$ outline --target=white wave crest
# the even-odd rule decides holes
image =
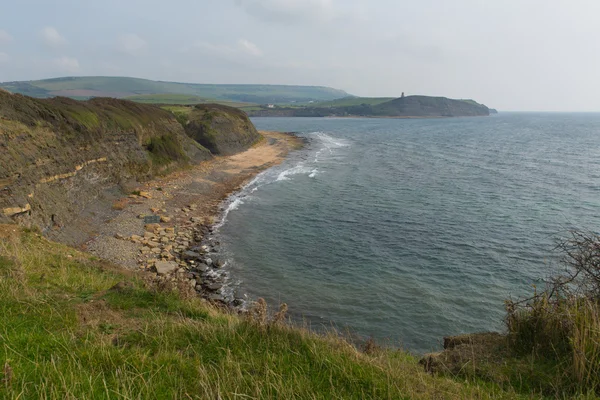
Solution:
[[[304,163],[301,163],[289,169],[280,172],[275,181],[279,181],[290,180],[290,176],[301,174],[308,174],[312,172],[312,168],[311,168],[304,166]]]

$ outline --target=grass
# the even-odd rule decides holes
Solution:
[[[186,162],[190,160],[184,151],[181,144],[175,135],[171,134],[168,134],[157,137],[151,137],[149,142],[146,147],[149,153],[153,163],[153,165],[159,168],[174,162]]]
[[[148,104],[171,105],[193,105],[207,103],[211,103],[225,105],[236,108],[253,107],[257,106],[256,104],[244,102],[226,101],[182,94],[150,94],[148,95],[139,95],[126,97],[127,100]]]
[[[364,104],[372,105],[376,105],[390,101],[396,98],[392,97],[370,98],[368,97],[347,97],[343,98],[330,101],[320,102],[316,103],[306,104],[306,106],[311,107],[339,107],[358,106]]]
[[[467,383],[424,373],[414,357],[402,351],[372,348],[366,355],[336,335],[318,336],[305,330],[261,318],[243,318],[221,311],[194,297],[186,297],[175,291],[148,287],[138,275],[125,272],[70,248],[47,241],[35,232],[13,231],[14,226],[1,226],[0,233],[5,232],[0,247],[0,364],[5,368],[0,377],[0,398],[89,399],[125,398],[130,399],[178,398],[199,399],[336,399],[529,398],[488,383]]]

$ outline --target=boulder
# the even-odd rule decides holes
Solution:
[[[199,272],[205,272],[209,270],[209,267],[205,264],[204,263],[200,263],[194,267],[195,270]]]
[[[182,254],[182,258],[186,260],[196,260],[200,258],[200,254],[192,251],[186,251]]]
[[[207,289],[214,291],[216,291],[222,288],[223,287],[223,283],[218,282],[214,282],[206,285]]]
[[[167,275],[178,270],[179,266],[176,262],[172,261],[157,261],[155,264],[155,268],[158,275]]]

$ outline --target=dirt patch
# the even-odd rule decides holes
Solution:
[[[125,316],[123,312],[114,310],[109,307],[104,300],[93,300],[77,306],[77,314],[79,322],[86,327],[97,328],[103,328],[107,330],[126,327],[128,329],[137,328],[136,319]]]
[[[0,224],[0,239],[7,239],[12,237],[13,238],[20,236],[20,229],[17,225],[9,224]]]

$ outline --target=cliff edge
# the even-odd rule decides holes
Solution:
[[[213,157],[211,151],[189,136],[181,123],[170,113],[157,107],[118,99],[98,98],[83,102],[65,98],[37,99],[0,90],[0,222],[16,221],[24,225],[40,227],[44,232],[63,226],[78,215],[84,208],[108,189],[128,194],[142,181]],[[248,120],[240,124],[233,123],[239,117],[230,110],[221,109],[213,118],[206,135],[211,139],[205,141],[202,135],[190,135],[210,145],[212,150],[219,154],[229,154],[246,149],[259,135]],[[220,131],[221,121],[228,121],[228,129]],[[193,124],[187,130],[194,132]]]
[[[258,140],[260,136],[258,132],[248,117],[246,113],[236,108],[215,104],[200,104],[195,106],[187,116],[187,121],[184,120],[185,130],[188,135],[203,146],[210,150],[213,154],[226,155],[234,154],[247,148]]]

